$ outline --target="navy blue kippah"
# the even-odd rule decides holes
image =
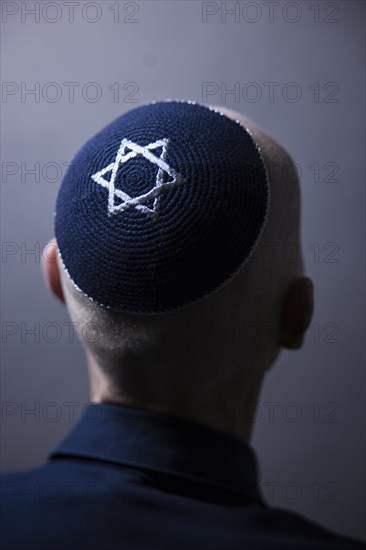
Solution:
[[[115,310],[138,314],[156,314],[181,309],[204,298],[225,284],[237,273],[253,252],[265,224],[269,202],[269,185],[266,168],[259,149],[246,129],[237,122],[207,106],[181,101],[163,101],[142,106],[128,112],[117,119],[88,141],[74,159],[61,185],[56,204],[55,231],[61,261],[75,286],[94,302]]]

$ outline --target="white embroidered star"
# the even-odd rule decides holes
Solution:
[[[152,217],[156,217],[159,212],[160,206],[160,198],[162,193],[184,182],[183,177],[166,162],[166,154],[169,141],[167,138],[156,141],[145,146],[141,146],[123,137],[114,162],[91,176],[94,181],[109,190],[108,199],[108,213],[113,214],[133,207],[142,212]],[[115,189],[115,181],[120,164],[124,163],[140,154],[152,163],[158,166],[158,170],[154,187],[146,193],[135,197],[131,197],[125,192],[120,189]],[[158,148],[163,148],[159,157],[152,153],[151,151]],[[154,200],[152,209],[146,206],[146,202],[153,200]],[[164,175],[166,173],[173,179],[164,182]],[[110,172],[112,173],[110,180],[108,181],[103,177]],[[122,201],[116,205],[115,197]]]

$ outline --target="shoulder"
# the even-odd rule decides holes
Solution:
[[[273,538],[277,536],[285,541],[283,548],[326,549],[333,550],[344,549],[365,549],[366,545],[361,541],[336,533],[301,515],[291,511],[279,508],[268,508],[261,518],[261,525],[264,533],[270,533]]]
[[[55,460],[42,467],[25,472],[1,476],[2,529],[7,548],[27,548],[35,542],[38,549],[65,548],[71,540],[86,542],[92,530],[94,539],[88,542],[88,548],[98,548],[99,536],[126,537],[128,533],[131,541],[135,539],[137,531],[142,538],[153,530],[157,538],[155,547],[147,545],[143,548],[165,548],[164,541],[170,537],[176,539],[178,532],[181,538],[168,547],[180,548],[195,547],[196,539],[203,536],[211,549],[224,548],[236,549],[246,547],[263,550],[309,550],[313,549],[346,550],[366,548],[361,542],[336,534],[297,514],[286,510],[252,505],[235,507],[215,505],[159,490],[159,484],[147,487],[136,478],[137,473],[122,469],[77,461]],[[156,523],[152,524],[152,517],[161,519],[156,532]],[[191,526],[186,532],[183,526]],[[114,548],[112,543],[105,548]],[[128,547],[134,547],[132,542]]]
[[[2,506],[10,508],[14,505],[18,506],[43,505],[47,506],[53,503],[71,500],[86,492],[91,484],[98,488],[104,484],[104,470],[94,464],[87,464],[82,461],[61,461],[56,460],[34,469],[26,471],[4,474],[0,478],[0,496]]]

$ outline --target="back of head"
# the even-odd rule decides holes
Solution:
[[[173,383],[184,400],[196,389],[219,387],[226,380],[250,380],[255,369],[259,380],[277,355],[283,298],[292,278],[303,273],[299,239],[299,185],[291,160],[280,146],[249,120],[231,111],[220,111],[190,102],[167,101],[143,106],[120,117],[87,143],[75,158],[61,187],[56,206],[56,234],[64,293],[71,317],[78,327],[89,356],[125,394],[151,400],[151,387],[158,402],[156,379],[164,389]],[[282,251],[288,242],[296,251],[290,262]]]

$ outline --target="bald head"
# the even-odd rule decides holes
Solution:
[[[223,108],[216,108],[226,116],[238,121],[248,130],[259,147],[269,174],[270,192],[270,205],[267,220],[256,249],[249,260],[227,284],[204,299],[179,311],[155,315],[139,315],[116,312],[95,304],[76,288],[60,264],[49,262],[46,268],[50,285],[66,303],[70,315],[76,325],[87,352],[91,374],[92,389],[95,400],[117,400],[172,412],[178,411],[178,415],[204,420],[202,412],[215,403],[228,400],[233,403],[240,401],[255,402],[265,373],[275,360],[282,346],[292,349],[300,347],[312,313],[312,284],[304,275],[300,243],[300,195],[298,178],[293,163],[284,149],[254,123],[242,115]],[[208,423],[220,424],[216,413],[210,413]]]

